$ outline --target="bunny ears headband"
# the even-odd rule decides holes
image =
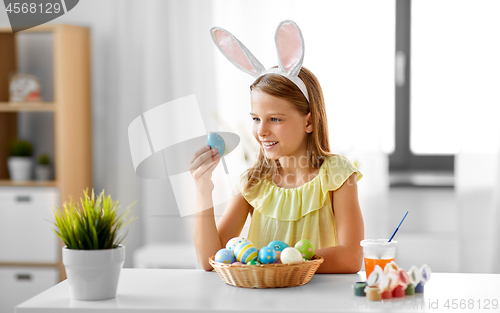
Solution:
[[[298,77],[304,58],[304,42],[302,34],[296,23],[290,20],[285,20],[278,25],[275,35],[275,41],[278,54],[278,68],[273,68],[266,70],[260,62],[255,57],[240,41],[227,31],[218,27],[213,27],[210,31],[215,44],[226,58],[239,69],[248,74],[256,78],[269,73],[280,75],[287,78],[295,84],[301,91],[309,103],[309,100],[307,89],[303,81]]]

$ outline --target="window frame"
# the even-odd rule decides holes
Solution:
[[[395,33],[396,45],[396,49],[395,54],[399,51],[403,52],[405,56],[404,84],[395,86],[395,141],[394,150],[389,156],[389,169],[390,173],[397,173],[406,172],[410,173],[421,172],[442,172],[453,175],[454,171],[455,156],[446,154],[440,155],[420,155],[414,154],[411,150],[410,143],[411,109],[410,111],[411,99],[411,0],[396,0],[396,29]]]

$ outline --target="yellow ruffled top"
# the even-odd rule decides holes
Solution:
[[[318,249],[337,245],[337,237],[336,224],[329,192],[338,189],[349,178],[351,174],[356,173],[358,182],[363,176],[352,162],[343,156],[339,155],[332,155],[325,159],[317,175],[312,180],[297,188],[283,188],[278,186],[270,179],[260,181],[247,192],[243,191],[247,172],[242,174],[238,183],[239,189],[243,196],[253,208],[252,217],[248,235],[248,239],[259,249],[273,240],[281,240],[293,247],[298,240],[309,239],[314,247]]]

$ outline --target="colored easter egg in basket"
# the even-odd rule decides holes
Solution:
[[[221,249],[215,254],[214,261],[217,262],[226,264],[230,264],[236,261],[235,260],[235,259],[233,251],[228,249]]]
[[[263,264],[267,264],[274,263],[277,259],[277,253],[274,249],[267,246],[265,246],[259,250],[258,258],[259,262]]]
[[[249,240],[245,238],[241,237],[235,237],[231,239],[226,243],[226,249],[232,250],[234,251],[235,246],[239,244],[240,243],[245,242],[249,242]]]
[[[244,263],[237,261],[233,263],[231,264],[233,265],[243,265]]]
[[[304,260],[300,251],[293,247],[287,247],[282,251],[281,256],[281,262],[284,264],[298,264],[304,262]]]
[[[226,152],[226,146],[224,140],[219,134],[215,133],[209,133],[207,139],[206,143],[212,148],[216,148],[222,157]]]
[[[252,260],[246,263],[248,265],[258,265],[262,264],[260,263],[256,260]]]
[[[311,242],[307,239],[302,239],[295,244],[295,248],[301,252],[303,258],[307,260],[311,259],[313,257],[315,249]]]
[[[279,261],[281,253],[285,248],[289,247],[290,246],[286,243],[282,241],[278,240],[273,240],[275,241],[272,241],[266,246],[272,248],[277,252],[277,258]]]
[[[234,254],[237,260],[243,263],[247,263],[252,260],[256,260],[258,256],[258,251],[255,247],[254,245],[249,242],[244,242],[237,244],[234,250]]]

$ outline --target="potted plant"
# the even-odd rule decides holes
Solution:
[[[17,139],[10,142],[8,146],[8,151],[9,155],[8,160],[7,159],[10,178],[15,181],[27,181],[31,179],[32,168],[33,166],[31,157],[33,152],[33,147],[29,141],[25,140],[19,140]]]
[[[50,165],[50,159],[48,155],[49,154],[43,154],[38,156],[37,161],[37,165],[35,168],[35,176],[36,180],[41,181],[46,181],[50,180],[51,172]]]
[[[67,245],[62,248],[62,260],[65,268],[72,299],[79,300],[101,300],[115,298],[120,272],[124,262],[125,252],[125,247],[120,244],[127,234],[123,227],[134,220],[128,218],[132,204],[123,212],[119,213],[118,201],[113,201],[110,195],[106,196],[104,190],[97,196],[92,191],[91,196],[86,189],[78,205],[73,199],[63,205],[64,211],[58,208],[54,209],[55,218],[54,224],[58,229],[52,228],[56,235]]]

